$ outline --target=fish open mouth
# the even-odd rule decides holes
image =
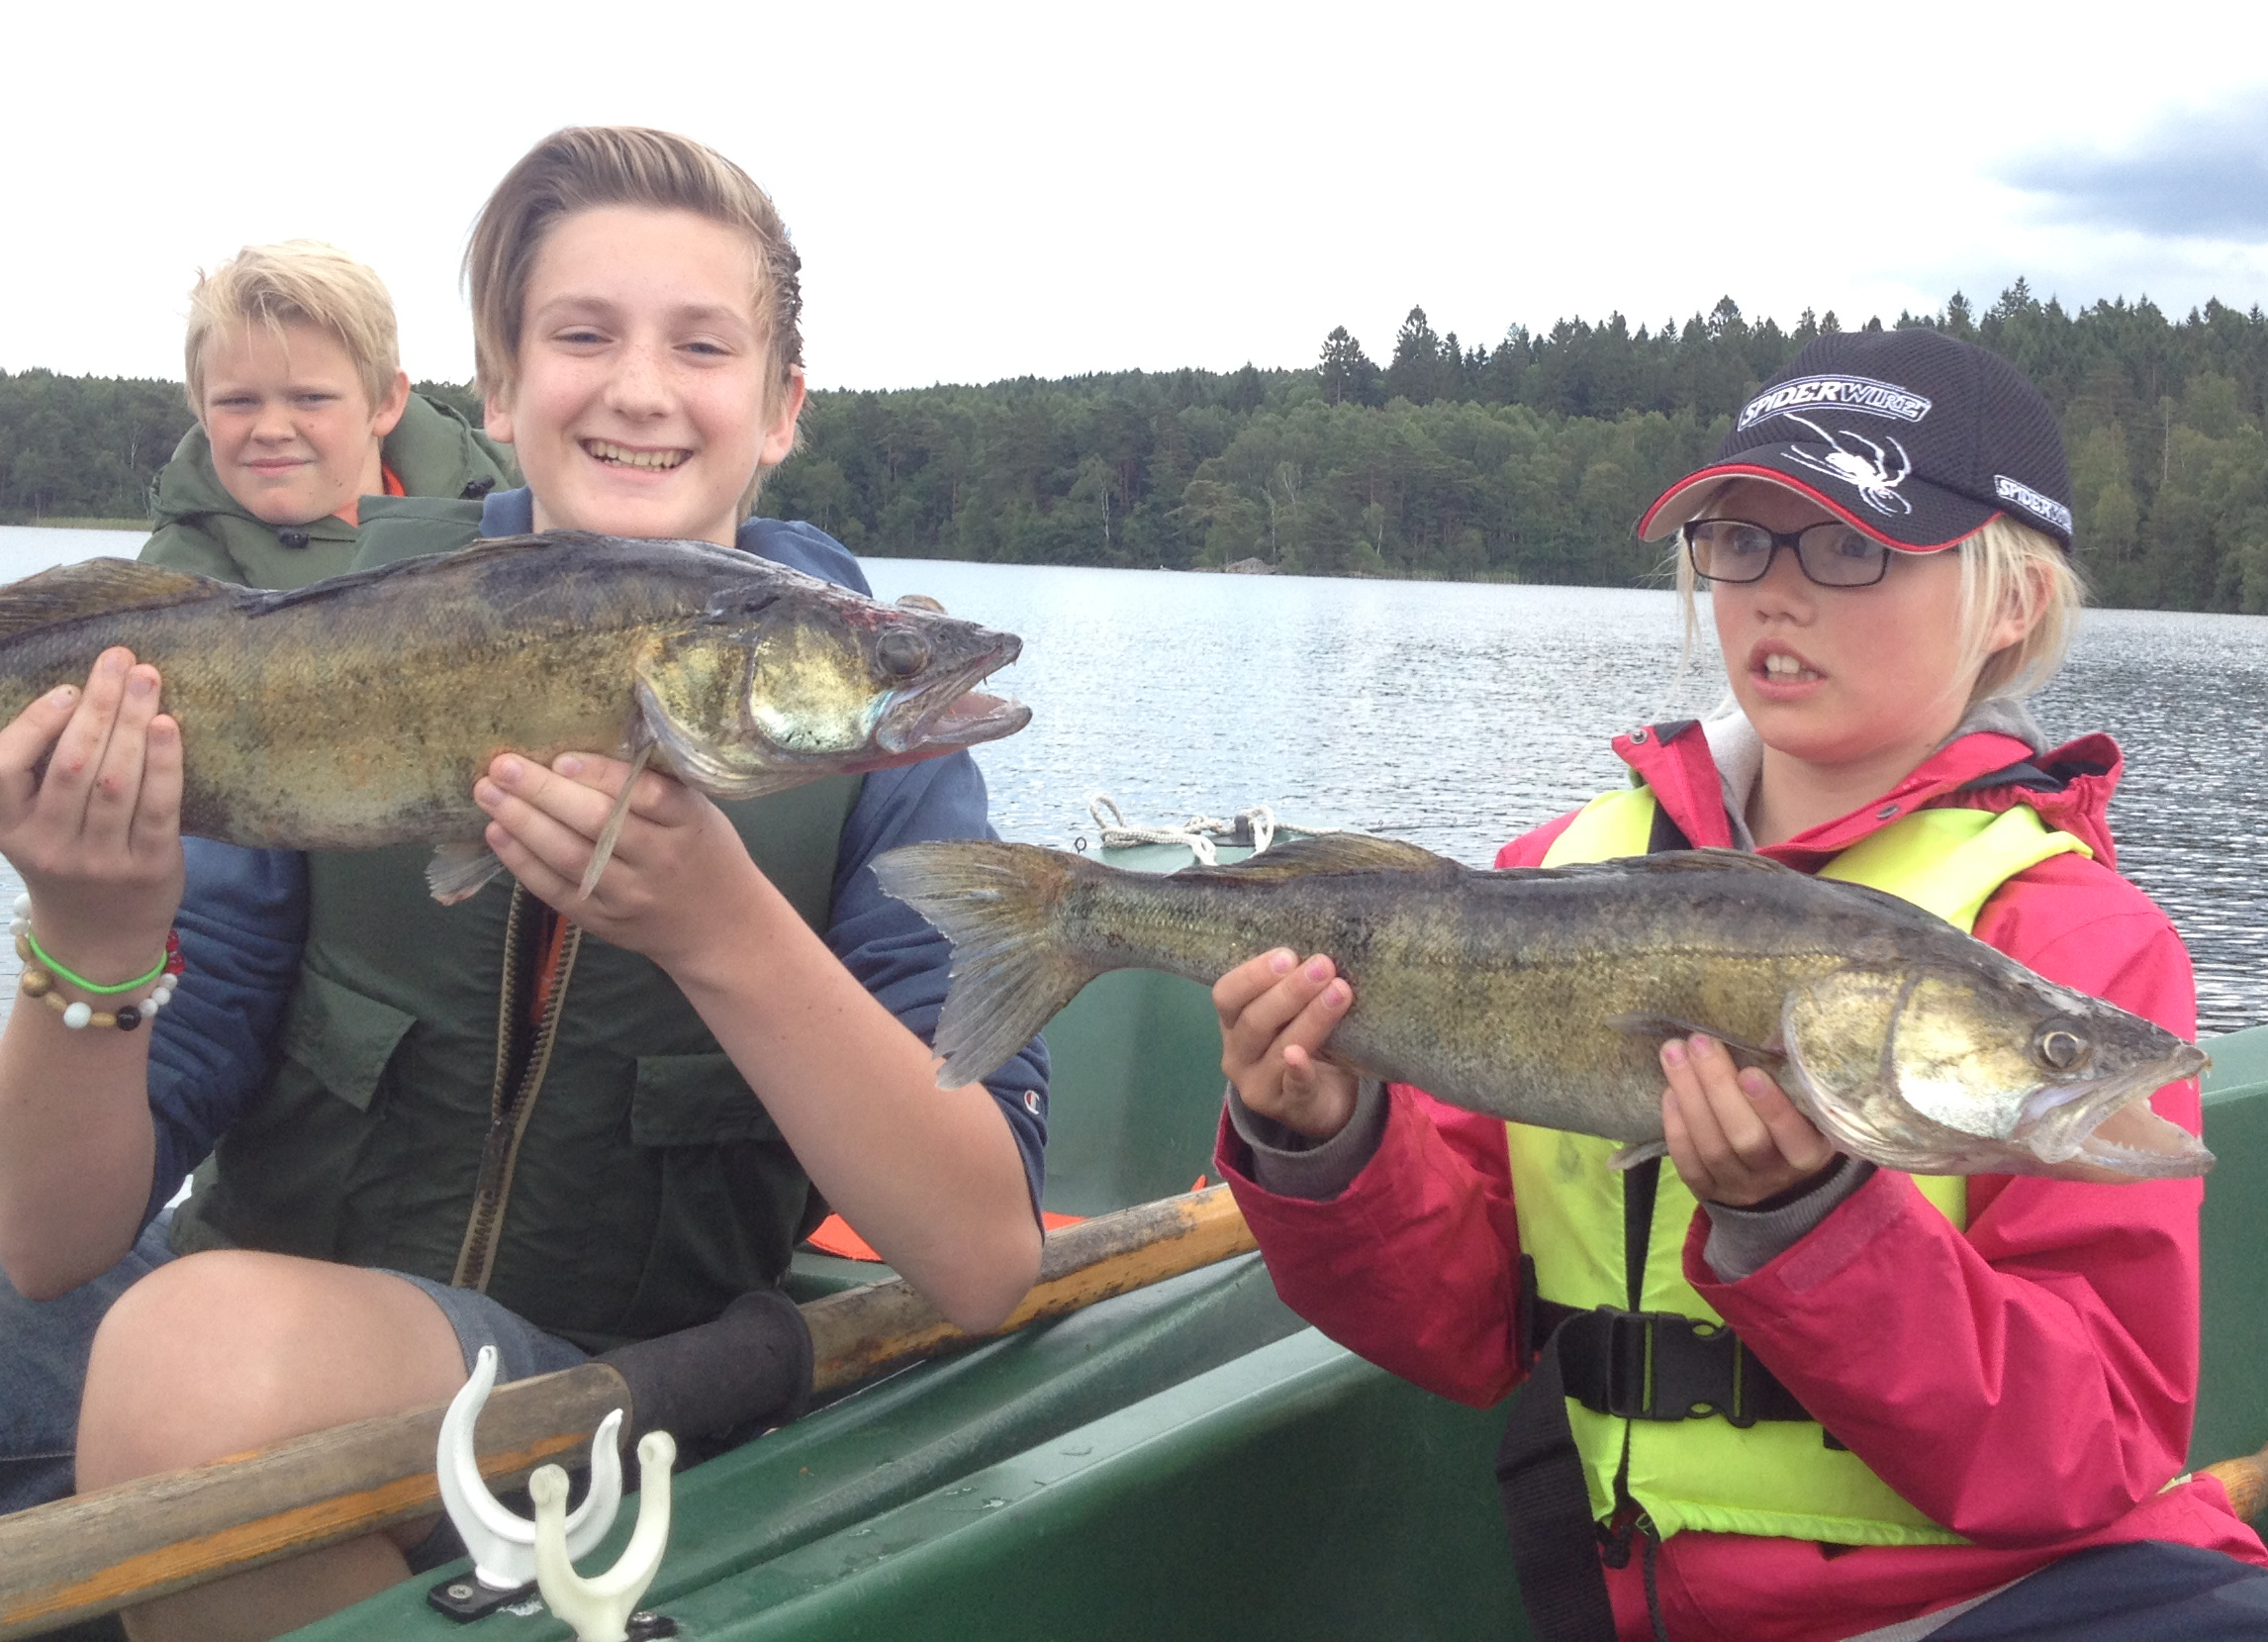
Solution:
[[[1031,719],[1028,706],[974,689],[981,680],[1016,659],[1021,643],[1011,635],[1002,635],[1005,641],[961,667],[928,680],[892,700],[874,736],[876,746],[890,762],[904,762],[931,754],[941,748],[962,748],[1004,736],[1022,728]]]
[[[2168,1072],[2165,1068],[2043,1088],[2031,1098],[2010,1138],[2027,1147],[2063,1178],[2125,1180],[2201,1175],[2212,1167],[2214,1156],[2197,1136],[2154,1112],[2148,1099],[2163,1084],[2201,1072],[2210,1061],[2195,1050],[2195,1064]]]
[[[1791,994],[1782,1016],[1788,1068],[1781,1085],[1800,1110],[1843,1151],[1915,1174],[2003,1173],[2110,1183],[2201,1176],[2212,1168],[2215,1158],[2198,1137],[2152,1111],[2148,1099],[2157,1089],[2195,1075],[2209,1063],[2203,1052],[2166,1034],[2168,1050],[2116,1073],[2044,1083],[2034,1087],[2008,1131],[1974,1129],[1949,1113],[1925,1111],[1900,1085],[1892,1038],[1885,1040],[1874,1072],[1848,1087],[1834,1087],[1808,1062],[1792,1017],[1799,996]]]

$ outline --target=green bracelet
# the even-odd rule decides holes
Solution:
[[[101,985],[90,981],[65,968],[46,952],[27,924],[24,932],[32,953],[56,978],[84,992],[104,996],[122,994],[154,984],[165,972],[171,956],[170,951],[162,952],[155,966],[143,975],[117,985]]]

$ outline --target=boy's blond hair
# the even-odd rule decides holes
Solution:
[[[385,403],[400,371],[397,319],[387,288],[373,270],[325,242],[302,240],[246,247],[209,274],[201,270],[191,296],[185,346],[186,390],[191,410],[202,420],[206,356],[216,335],[258,322],[277,335],[289,322],[312,325],[334,337],[345,349],[373,406]]]
[[[463,262],[471,295],[479,384],[485,393],[509,392],[516,380],[527,277],[543,240],[556,222],[579,211],[611,205],[687,211],[746,234],[756,258],[755,310],[769,351],[773,392],[784,392],[802,360],[800,259],[772,200],[739,166],[699,143],[671,133],[632,127],[564,128],[539,142],[506,176],[481,209]]]
[[[1960,558],[1958,673],[1979,668],[1968,705],[1992,699],[2028,697],[2045,686],[2060,668],[2076,636],[2087,589],[2068,552],[2052,538],[2005,514],[1998,514],[1952,549]],[[1681,542],[1672,550],[1686,635],[1677,670],[1681,682],[1697,633],[1696,575]],[[2012,610],[2029,620],[2024,637],[1988,655],[1985,647],[1992,625]]]

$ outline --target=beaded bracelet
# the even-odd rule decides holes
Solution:
[[[23,964],[20,985],[24,996],[40,999],[60,1014],[65,1027],[132,1030],[171,1001],[184,966],[177,931],[168,931],[163,954],[149,973],[129,982],[108,986],[89,982],[55,962],[41,947],[31,930],[29,895],[18,897],[12,928],[17,952]],[[54,989],[59,981],[99,995],[114,995],[153,984],[153,990],[138,1004],[126,1004],[113,1011],[97,1011],[85,1001],[68,1001]]]

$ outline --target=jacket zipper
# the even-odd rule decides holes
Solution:
[[[489,1125],[486,1132],[470,1217],[450,1284],[484,1293],[492,1275],[500,1229],[509,1201],[518,1154],[548,1067],[583,931],[580,925],[568,922],[549,996],[517,1085],[508,1090],[521,1004],[520,974],[528,894],[516,883],[507,921]]]

